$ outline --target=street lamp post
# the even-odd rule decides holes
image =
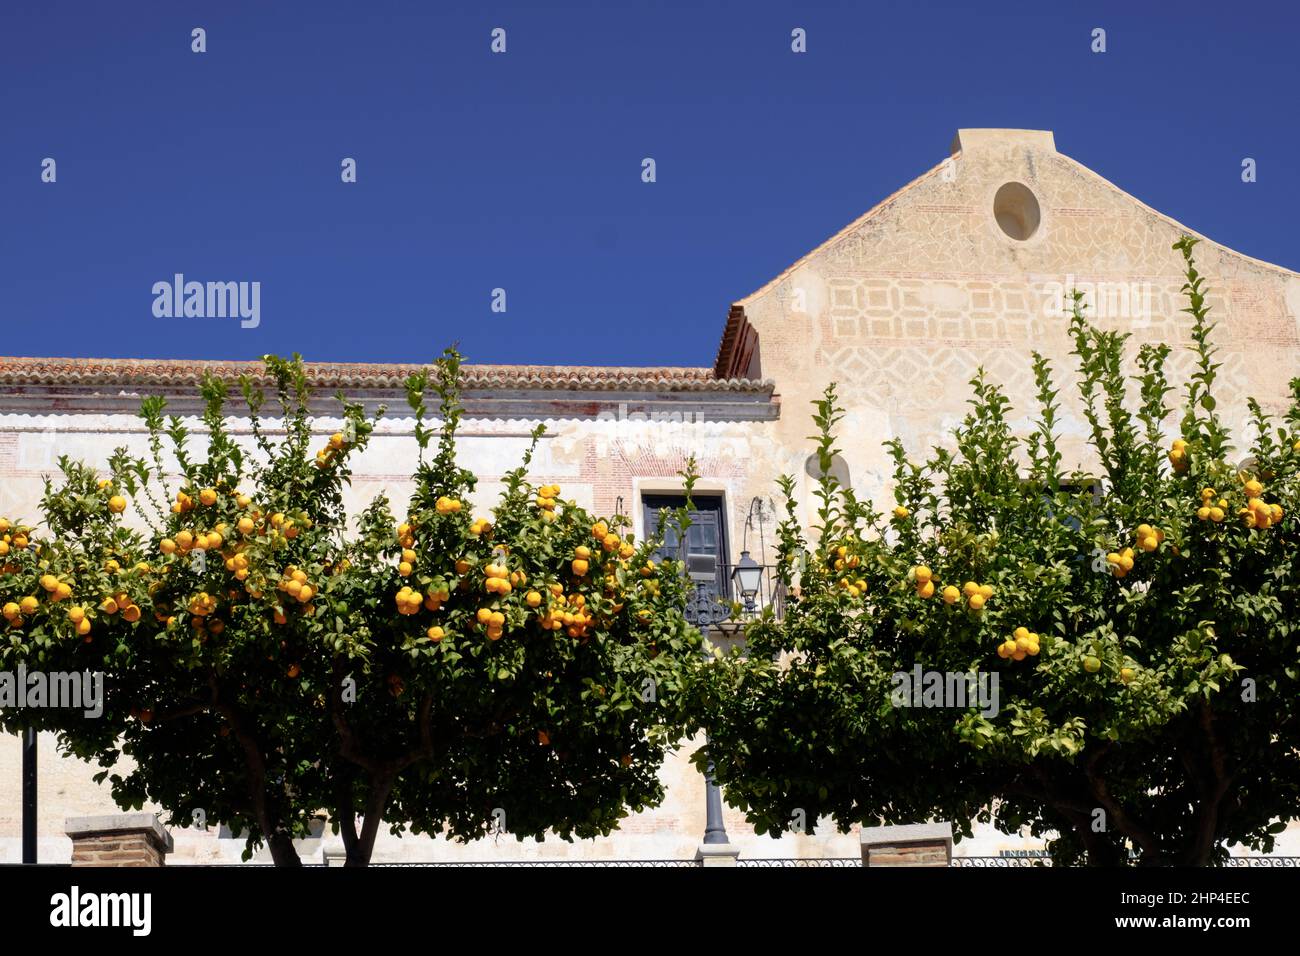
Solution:
[[[705,777],[706,787],[706,825],[704,839],[705,844],[730,844],[723,820],[721,792],[716,782],[713,759],[710,754],[706,767]],[[705,747],[709,747],[711,743],[706,733]]]
[[[23,729],[22,758],[22,864],[33,864],[37,863],[37,731],[31,727]]]

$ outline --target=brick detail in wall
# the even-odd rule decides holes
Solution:
[[[948,867],[952,854],[952,829],[950,823],[934,823],[862,827],[861,834],[863,865],[881,867]]]
[[[172,839],[153,814],[112,814],[100,817],[68,819],[65,829],[73,842],[72,867],[160,867],[165,865],[165,856],[173,847]]]
[[[945,867],[949,866],[949,853],[947,845],[941,841],[894,846],[882,845],[868,848],[866,866]]]

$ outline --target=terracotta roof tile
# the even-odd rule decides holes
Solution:
[[[563,391],[772,392],[772,381],[717,378],[712,368],[674,367],[609,367],[521,365],[464,365],[462,371],[465,389],[506,389]],[[196,387],[206,372],[231,382],[246,373],[265,384],[267,380],[262,362],[0,357],[0,386]],[[427,367],[416,364],[306,363],[308,379],[313,388],[401,388],[408,375]]]

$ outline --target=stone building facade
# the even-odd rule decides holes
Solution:
[[[841,429],[843,465],[858,496],[884,501],[891,469],[881,443],[896,438],[918,456],[940,443],[965,413],[970,380],[979,366],[1008,392],[1017,426],[1026,429],[1034,407],[1029,350],[1045,354],[1063,384],[1074,369],[1061,297],[1073,286],[1088,292],[1095,322],[1132,333],[1131,347],[1148,340],[1174,346],[1167,370],[1180,387],[1191,368],[1176,240],[1188,231],[1056,150],[1050,131],[960,130],[947,157],[731,308],[712,368],[468,366],[461,463],[480,475],[477,508],[489,507],[539,421],[548,426],[530,476],[603,513],[627,513],[639,537],[645,532],[647,498],[679,494],[682,464],[694,454],[702,477],[696,495],[717,509],[717,586],[724,590],[742,550],[764,565],[773,561],[775,476],[795,474],[801,501],[810,509],[809,404],[834,381],[847,414]],[[145,437],[136,413],[141,395],[165,393],[175,411],[196,413],[195,383],[205,369],[233,377],[246,369],[240,364],[42,358],[0,358],[0,515],[34,518],[45,474],[61,454],[101,463],[119,444],[143,453]],[[1288,379],[1300,373],[1300,275],[1207,241],[1198,246],[1198,263],[1208,279],[1221,368],[1217,398],[1236,434],[1244,436],[1247,395],[1275,413],[1287,405]],[[380,837],[375,860],[532,858],[691,859],[705,829],[704,784],[682,753],[663,768],[668,795],[663,807],[633,817],[609,840],[521,845],[510,839],[459,846],[425,838]],[[382,491],[397,501],[405,496],[415,448],[400,382],[414,365],[312,365],[324,435],[338,423],[327,397],[337,390],[391,409],[356,468],[348,503],[355,510]],[[40,851],[44,862],[66,861],[72,854],[63,819],[114,811],[107,789],[91,782],[92,767],[56,756],[52,740],[41,740]],[[745,857],[857,857],[861,851],[855,833],[759,838],[729,809],[726,829]],[[0,863],[19,859],[19,743],[0,738]],[[237,860],[242,842],[216,832],[176,831],[171,863]],[[1089,466],[1084,422],[1063,388],[1066,466]],[[1034,846],[990,831],[979,831],[955,853],[986,854]],[[310,860],[331,852],[329,837],[304,846]],[[1277,851],[1300,854],[1300,834],[1287,832]]]

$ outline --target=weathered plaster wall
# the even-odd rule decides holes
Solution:
[[[1067,466],[1090,464],[1084,424],[1073,399],[1073,361],[1066,317],[1048,314],[1054,284],[1110,283],[1111,298],[1098,326],[1131,332],[1131,354],[1144,342],[1171,344],[1167,372],[1181,388],[1191,368],[1190,318],[1183,313],[1181,255],[1170,247],[1186,230],[1054,149],[1050,132],[962,130],[958,151],[738,304],[759,334],[763,372],[776,381],[785,410],[778,430],[782,444],[796,446],[808,431],[808,405],[833,380],[849,416],[842,430],[844,451],[859,493],[877,496],[890,474],[880,440],[899,437],[912,455],[924,455],[964,415],[971,379],[979,367],[1008,393],[1022,429],[1036,409],[1029,352],[1037,349],[1052,362],[1066,405],[1064,452]],[[1207,276],[1221,369],[1216,391],[1219,408],[1244,440],[1245,397],[1255,395],[1268,412],[1286,408],[1289,378],[1300,373],[1300,276],[1206,241],[1196,247],[1198,267]],[[1042,221],[1031,238],[1020,242],[1005,235],[994,218],[994,196],[1008,182],[1020,182],[1036,194]],[[1123,310],[1119,287],[1149,293],[1150,311],[1132,302]]]

